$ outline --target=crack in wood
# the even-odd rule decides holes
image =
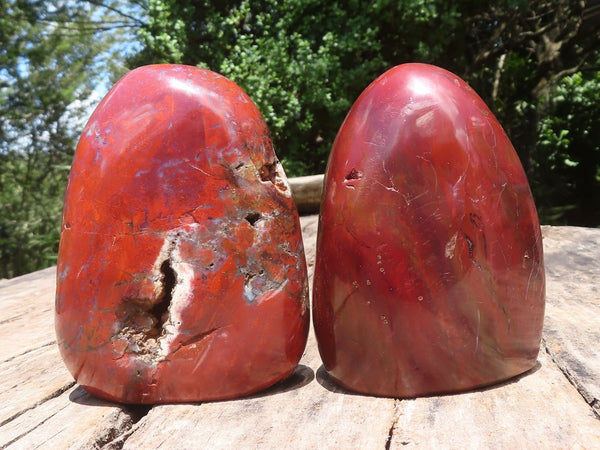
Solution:
[[[26,436],[36,430],[36,428],[42,425],[49,420],[58,414],[64,407],[54,412],[33,427],[25,431],[19,435],[15,437],[0,447],[0,450],[2,450],[10,446]]]
[[[587,404],[590,406],[591,410],[597,419],[600,419],[600,400],[596,398],[579,382],[566,365],[561,364],[557,355],[552,351],[547,343],[546,344],[545,338],[542,338],[543,349],[549,356],[552,361],[560,370],[568,381],[576,390]]]
[[[58,397],[71,388],[77,383],[74,381],[63,386],[59,389],[55,391],[44,397],[34,404],[18,412],[4,420],[0,423],[0,427],[16,419],[27,412],[36,408],[42,404],[57,397]],[[10,442],[4,445],[6,446],[10,445]],[[16,440],[23,436],[21,436],[14,439]]]
[[[114,413],[115,417],[109,424],[107,428],[102,429],[100,434],[94,436],[90,442],[86,447],[91,448],[101,448],[104,450],[121,450],[130,436],[137,430],[136,424],[148,414],[152,407],[147,405],[131,405],[124,406],[119,410]]]
[[[56,345],[56,340],[53,340],[53,341],[37,346],[34,348],[29,349],[21,353],[12,356],[0,362],[1,363],[6,363],[14,360],[15,359],[36,351],[50,346]]]
[[[112,412],[112,416],[108,420],[90,439],[82,448],[98,448],[114,450],[120,450],[124,445],[128,437],[138,428],[134,426],[148,414],[152,407],[149,405],[124,405],[119,407]],[[37,408],[43,404],[62,395],[76,385],[74,381],[45,397],[35,404],[13,415],[0,423],[0,427],[5,425],[31,410]],[[24,431],[9,441],[0,446],[0,450],[8,447],[18,442],[47,422],[68,406],[63,406],[55,411],[31,428]]]
[[[23,313],[1,320],[0,321],[0,325],[2,325],[13,322],[22,318],[26,316],[28,314],[24,313]]]
[[[389,450],[392,442],[395,429],[397,426],[400,418],[399,407],[399,401],[398,399],[394,399],[394,419],[388,431],[388,434],[387,439],[385,445],[385,450]]]

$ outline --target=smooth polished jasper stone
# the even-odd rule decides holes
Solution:
[[[62,358],[79,384],[97,396],[125,403],[183,402],[237,397],[259,391],[292,374],[305,348],[309,322],[306,267],[299,221],[287,181],[274,152],[266,125],[256,106],[235,83],[213,72],[193,67],[173,65],[153,65],[133,70],[116,84],[93,113],[78,144],[66,194],[57,276],[56,331]]]
[[[466,390],[504,380],[526,371],[535,365],[540,343],[544,310],[545,284],[541,235],[536,210],[524,171],[507,136],[486,105],[466,83],[448,71],[424,64],[407,64],[393,68],[374,81],[357,99],[338,134],[329,159],[319,226],[314,286],[314,325],[324,366],[332,377],[348,389],[375,395],[405,397]]]

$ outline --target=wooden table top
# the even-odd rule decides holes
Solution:
[[[300,365],[289,379],[252,397],[229,401],[140,407],[124,406],[99,400],[91,396],[76,384],[62,363],[55,340],[53,321],[55,267],[9,280],[0,280],[0,448],[156,448],[365,449],[403,448],[407,447],[507,449],[526,448],[600,448],[600,229],[568,227],[543,227],[547,283],[547,302],[543,340],[537,366],[526,374],[499,385],[466,393],[413,399],[376,398],[346,392],[332,382],[322,366],[312,332]],[[317,216],[308,216],[301,219],[311,277],[315,254]]]

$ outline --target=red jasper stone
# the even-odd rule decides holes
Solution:
[[[156,64],[133,70],[116,84],[93,113],[78,144],[66,194],[57,274],[56,325],[58,344],[67,367],[82,387],[100,397],[126,403],[184,402],[243,396],[265,388],[291,374],[305,349],[309,320],[306,265],[298,216],[287,181],[274,152],[266,125],[256,106],[235,83],[215,73],[195,67]]]
[[[524,171],[507,136],[486,105],[466,83],[448,71],[424,64],[405,64],[389,70],[367,88],[353,106],[339,132],[329,159],[319,226],[314,286],[314,325],[323,362],[330,375],[346,388],[367,394],[402,397],[466,390],[501,381],[526,371],[535,365],[540,343],[544,310],[545,284],[541,235],[536,210]]]

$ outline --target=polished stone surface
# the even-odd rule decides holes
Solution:
[[[156,65],[135,69],[118,82],[102,101],[87,123],[76,151],[66,195],[57,274],[56,332],[63,360],[80,385],[100,397],[127,403],[181,402],[230,398],[250,394],[269,386],[293,373],[305,347],[309,323],[306,267],[299,220],[283,170],[274,153],[266,125],[256,106],[236,84],[218,74],[190,66]]]
[[[374,81],[355,102],[337,136],[328,165],[319,228],[314,287],[314,325],[323,362],[330,375],[348,389],[380,396],[408,397],[466,390],[504,380],[527,371],[535,365],[540,343],[544,311],[545,282],[541,234],[535,207],[524,171],[510,141],[486,105],[465,82],[443,69],[423,64],[407,64],[393,68]]]

